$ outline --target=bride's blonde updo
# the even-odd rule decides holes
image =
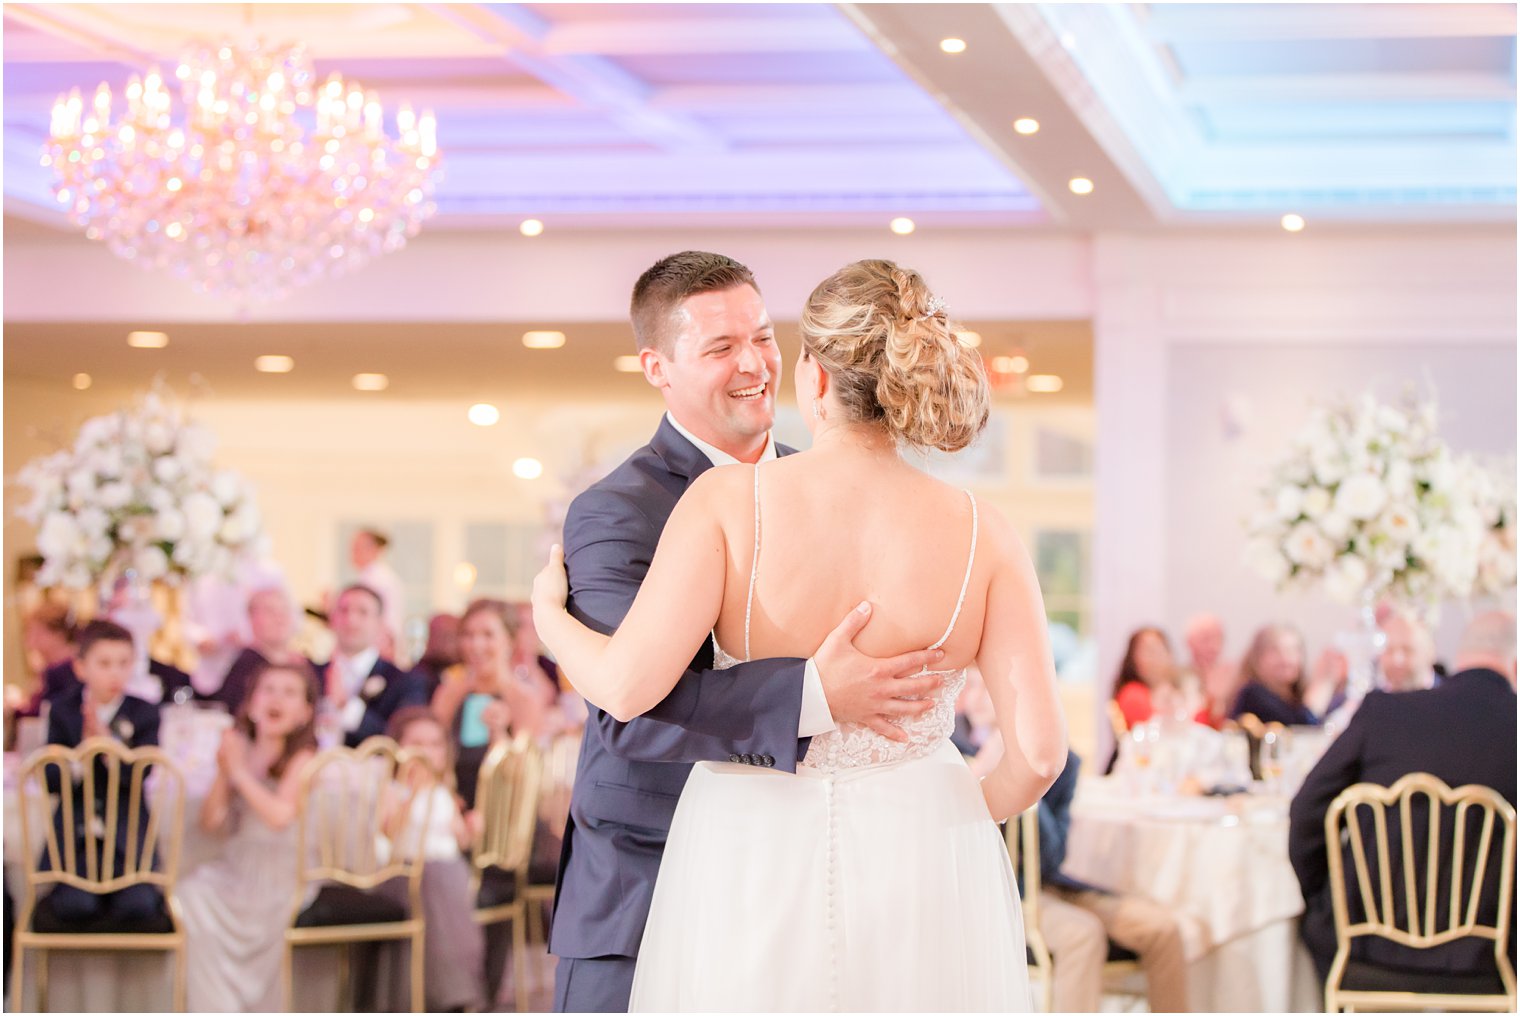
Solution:
[[[980,355],[958,342],[941,302],[931,294],[919,273],[884,260],[862,260],[844,267],[816,287],[802,311],[801,332],[805,350],[822,365],[832,380],[838,401],[852,420],[881,421],[896,438],[909,445],[953,452],[968,446],[987,424],[990,410],[989,387]]]

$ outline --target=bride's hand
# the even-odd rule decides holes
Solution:
[[[531,599],[535,611],[556,611],[564,608],[568,595],[568,579],[564,564],[563,552],[560,544],[554,544],[551,548],[548,563],[535,577],[532,588]]]

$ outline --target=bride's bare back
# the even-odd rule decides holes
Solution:
[[[946,632],[960,595],[971,550],[972,506],[966,494],[906,465],[894,453],[884,456],[853,448],[828,448],[792,456],[759,466],[761,540],[750,624],[748,658],[809,657],[846,614],[864,600],[872,603],[872,618],[854,644],[869,656],[886,657],[932,645]],[[726,572],[716,634],[727,653],[744,654],[745,615],[755,543],[754,469],[737,465],[708,481],[719,487],[713,499],[727,547]],[[990,569],[985,546],[972,572],[954,632],[945,645],[944,669],[958,669],[973,662],[980,644]]]

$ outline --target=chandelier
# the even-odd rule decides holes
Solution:
[[[234,299],[239,305],[281,298],[297,287],[353,269],[382,254],[400,250],[437,209],[432,199],[440,171],[434,116],[401,105],[395,119],[397,138],[385,134],[378,97],[335,73],[319,85],[304,47],[225,43],[196,45],[167,80],[157,67],[132,77],[119,104],[103,82],[87,107],[77,88],[56,102],[42,163],[54,169],[56,199],[90,239],[104,242],[116,255],[145,267],[170,270],[203,293]],[[180,91],[182,110],[174,115],[171,87]]]

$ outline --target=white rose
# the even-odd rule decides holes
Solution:
[[[145,515],[133,515],[123,520],[118,527],[119,539],[126,544],[136,546],[147,542],[152,537],[155,526],[153,517]]]
[[[223,513],[215,498],[203,492],[195,492],[186,497],[181,507],[185,517],[187,534],[199,540],[210,540],[221,526]]]
[[[98,565],[103,565],[111,556],[115,549],[115,545],[108,537],[98,536],[90,540],[86,549],[86,556]]]
[[[1401,498],[1409,496],[1413,490],[1413,470],[1407,459],[1400,458],[1393,461],[1388,466],[1384,479],[1385,485],[1392,497]]]
[[[124,455],[120,448],[113,446],[100,449],[91,456],[89,460],[90,466],[102,481],[122,476],[124,472]]]
[[[1335,497],[1335,508],[1352,520],[1365,520],[1376,516],[1382,509],[1387,500],[1387,492],[1381,481],[1375,476],[1364,473],[1346,478],[1337,489]]]
[[[1328,564],[1335,555],[1335,547],[1319,528],[1312,523],[1301,522],[1290,531],[1284,549],[1286,556],[1292,561],[1304,567],[1317,570]]]
[[[110,443],[115,440],[119,432],[119,418],[115,415],[87,419],[81,426],[75,446],[81,450],[92,446]]]
[[[155,455],[162,455],[173,447],[175,437],[172,427],[164,420],[150,420],[144,428],[143,441],[148,451]]]
[[[178,510],[171,507],[156,512],[154,538],[160,541],[174,542],[179,540],[184,534],[187,528],[185,516]]]
[[[1395,436],[1403,435],[1408,427],[1408,421],[1404,413],[1390,406],[1385,405],[1378,408],[1376,416],[1377,425],[1386,432]]]
[[[101,487],[98,493],[98,501],[101,506],[109,510],[119,509],[128,505],[132,498],[132,489],[127,484],[119,481],[113,481]]]
[[[1273,583],[1281,582],[1289,573],[1290,567],[1275,543],[1264,540],[1253,540],[1247,544],[1243,557],[1248,567]]]
[[[84,550],[84,539],[73,517],[60,511],[49,514],[44,518],[37,537],[37,547],[45,558],[60,558],[76,556]]]
[[[198,424],[188,424],[181,430],[177,444],[177,450],[187,463],[208,463],[215,451],[216,441],[215,435],[207,428]]]
[[[151,486],[147,491],[145,498],[146,505],[156,512],[161,512],[175,508],[177,499],[168,490],[158,486]]]
[[[110,524],[110,519],[106,512],[93,505],[88,506],[76,513],[75,520],[79,528],[84,535],[91,538],[102,536],[107,532]]]
[[[1338,544],[1346,541],[1351,529],[1351,521],[1343,514],[1337,511],[1331,510],[1322,515],[1318,520],[1318,524],[1327,537]]]
[[[1324,577],[1324,587],[1327,595],[1338,602],[1348,604],[1357,602],[1368,583],[1369,573],[1367,566],[1361,559],[1353,555],[1342,555],[1326,571]]]
[[[1319,519],[1330,509],[1332,502],[1331,494],[1323,488],[1315,486],[1304,495],[1302,510],[1304,515],[1311,519]]]
[[[138,550],[134,557],[134,566],[144,580],[151,581],[161,578],[168,573],[169,565],[169,558],[159,546],[151,544]]]
[[[81,563],[76,563],[66,568],[61,577],[61,584],[68,588],[81,590],[88,588],[92,585],[92,576],[87,567]]]
[[[224,470],[217,473],[213,479],[211,489],[212,493],[221,504],[229,507],[237,501],[242,493],[240,479],[236,473]]]
[[[1401,549],[1411,543],[1419,533],[1421,528],[1415,511],[1409,506],[1396,501],[1387,507],[1377,521],[1376,530]]]
[[[1284,486],[1277,494],[1275,509],[1277,516],[1285,521],[1292,521],[1298,518],[1302,510],[1304,498],[1302,489],[1296,486]]]
[[[252,536],[252,530],[247,521],[246,517],[237,512],[227,516],[218,534],[218,538],[220,542],[231,545],[240,544]]]
[[[153,474],[159,483],[167,485],[176,482],[184,473],[184,468],[178,459],[172,456],[164,455],[155,460],[153,467]]]
[[[83,500],[90,498],[95,493],[95,475],[92,469],[84,468],[79,468],[72,471],[67,475],[66,484],[68,495],[72,498]]]
[[[1315,479],[1320,485],[1328,487],[1333,486],[1339,482],[1345,474],[1343,457],[1339,448],[1319,446],[1315,448],[1311,458]]]

